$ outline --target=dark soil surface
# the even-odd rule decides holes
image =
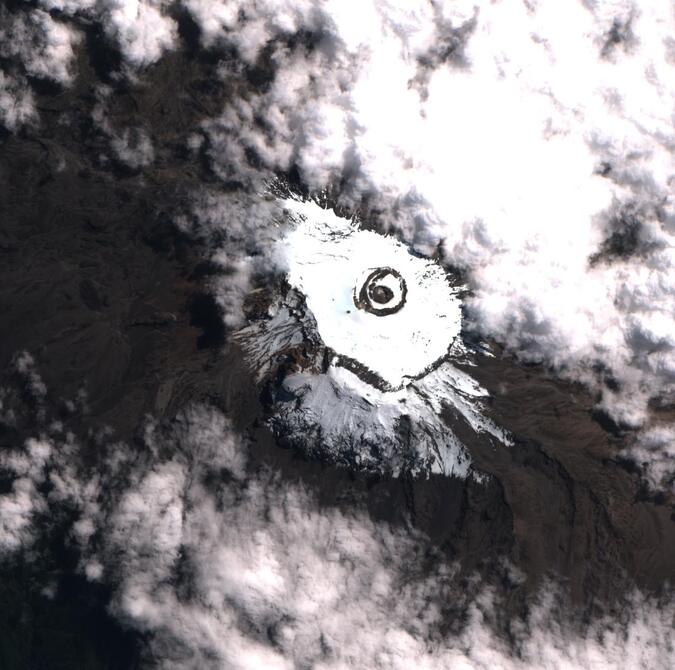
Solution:
[[[48,389],[48,405],[80,439],[108,425],[118,439],[131,441],[148,413],[168,421],[190,402],[208,402],[221,407],[254,437],[253,462],[265,462],[316,490],[322,505],[365,505],[374,518],[421,529],[444,556],[459,561],[467,575],[476,570],[498,585],[503,579],[499,561],[506,556],[527,576],[524,584],[513,587],[512,608],[522,608],[526,594],[550,574],[561,577],[576,604],[590,607],[594,598],[610,602],[633,583],[654,591],[675,580],[675,526],[672,500],[650,495],[618,453],[626,438],[621,429],[594,412],[593,398],[580,387],[554,380],[541,368],[520,366],[495,348],[495,358],[484,358],[472,373],[493,395],[492,416],[516,437],[512,448],[468,442],[476,465],[490,476],[485,483],[436,477],[426,480],[370,478],[304,460],[277,445],[263,424],[258,392],[207,288],[211,271],[199,247],[175,230],[171,221],[189,190],[215,180],[207,161],[197,162],[183,150],[187,132],[204,118],[215,113],[229,91],[211,75],[216,63],[194,56],[188,47],[169,55],[145,75],[143,87],[116,82],[110,119],[121,126],[140,119],[151,129],[158,159],[149,167],[137,172],[100,157],[107,143],[90,121],[95,84],[108,80],[111,64],[94,40],[81,48],[80,75],[71,91],[37,90],[42,125],[16,135],[0,135],[0,356],[0,387],[21,389],[12,368],[13,357],[23,349],[31,353]],[[139,638],[114,623],[104,612],[108,594],[73,575],[76,559],[57,546],[46,549],[41,569],[60,571],[68,586],[52,601],[36,592],[35,567],[23,562],[4,565],[0,585],[0,668],[133,668],[139,663]],[[39,421],[27,400],[14,428],[2,427],[0,449],[39,432]],[[71,411],[65,402],[80,397],[85,409]]]

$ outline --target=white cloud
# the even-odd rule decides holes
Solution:
[[[225,193],[205,189],[194,194],[187,214],[178,216],[175,222],[183,232],[200,240],[211,255],[211,259],[222,273],[211,281],[215,299],[222,309],[226,325],[232,328],[241,326],[244,321],[243,303],[248,293],[254,288],[256,275],[269,274],[280,267],[281,259],[275,256],[274,249],[283,220],[282,208],[278,200],[260,191],[249,194],[239,192]]]
[[[670,668],[675,660],[672,638],[673,601],[658,602],[634,591],[623,598],[616,609],[583,625],[566,605],[562,590],[548,583],[530,601],[527,614],[504,617],[502,596],[477,578],[468,580],[438,556],[430,562],[429,541],[417,532],[373,521],[360,505],[340,509],[319,503],[316,494],[297,480],[288,480],[267,466],[247,467],[248,443],[232,429],[230,422],[216,410],[196,407],[178,417],[169,429],[149,421],[140,445],[102,443],[99,464],[85,466],[76,440],[69,435],[27,440],[21,449],[2,453],[2,472],[14,476],[13,489],[0,495],[2,552],[26,549],[51,518],[59,518],[64,506],[76,513],[71,537],[82,553],[81,569],[89,579],[105,581],[112,589],[111,613],[144,634],[159,668],[256,668],[260,667],[377,668],[448,668],[526,670],[530,668]],[[503,575],[515,587],[524,581],[518,569],[505,562]]]
[[[675,491],[675,427],[671,424],[662,424],[653,426],[639,433],[633,444],[624,450],[624,455],[631,459],[641,466],[651,487],[657,490],[668,490]]]
[[[74,56],[74,47],[79,39],[78,33],[71,27],[66,24],[56,20],[45,11],[39,10],[18,13],[13,15],[2,8],[0,15],[2,22],[0,26],[0,56],[20,62],[26,74],[66,85],[72,82],[72,63]]]
[[[108,115],[108,105],[113,91],[110,86],[102,85],[97,88],[95,93],[97,101],[91,112],[92,119],[95,125],[109,142],[111,151],[115,160],[133,170],[137,170],[151,165],[155,158],[155,152],[151,135],[142,127],[138,126],[119,129],[115,128]]]
[[[22,377],[25,382],[27,389],[35,400],[39,400],[45,397],[48,389],[37,370],[34,358],[28,351],[21,351],[14,356],[12,363],[16,373]]]
[[[12,479],[11,490],[0,497],[0,551],[4,552],[17,550],[29,546],[35,535],[34,518],[36,514],[46,511],[46,502],[43,495],[38,491],[38,487],[44,483],[46,476],[45,467],[51,455],[52,446],[48,441],[29,439],[25,445],[25,450],[21,452],[0,451],[0,470],[4,476]]]
[[[80,38],[79,33],[70,26],[50,16],[47,12],[37,9],[12,13],[4,7],[0,7],[0,56],[6,61],[0,68],[0,123],[11,132],[16,132],[23,127],[36,124],[38,120],[34,97],[27,77],[34,77],[46,80],[65,86],[71,84],[74,76],[73,68],[74,50]]]
[[[111,142],[111,146],[117,159],[124,164],[132,169],[136,169],[149,166],[154,160],[154,150],[151,138],[145,130],[141,128],[126,128],[118,135],[113,135]]]
[[[0,56],[9,60],[12,71],[0,72],[0,120],[10,132],[38,119],[29,86],[24,79],[26,75],[45,79],[66,86],[72,83],[75,75],[73,71],[75,48],[82,38],[79,25],[96,23],[113,45],[120,51],[124,71],[132,75],[138,70],[157,62],[165,52],[175,46],[177,35],[176,23],[167,13],[171,3],[164,0],[38,0],[39,8],[27,7],[11,13],[3,7],[0,11]],[[148,163],[148,150],[130,152],[124,148],[127,136],[123,135],[116,139],[124,161],[130,164]],[[56,18],[50,13],[54,9],[58,13]]]
[[[165,668],[347,667],[380,668],[622,668],[668,668],[675,658],[671,641],[672,605],[662,607],[636,592],[625,601],[621,618],[606,615],[585,628],[578,627],[550,585],[545,587],[524,619],[514,616],[508,625],[515,647],[494,631],[501,600],[491,589],[477,585],[467,591],[455,579],[455,569],[441,566],[422,575],[418,570],[425,539],[371,520],[360,508],[345,511],[319,506],[313,494],[298,483],[286,482],[266,468],[244,477],[242,466],[246,445],[223,424],[215,432],[213,414],[194,415],[183,427],[183,435],[192,435],[188,453],[196,454],[190,465],[182,458],[157,463],[138,479],[137,489],[124,495],[109,519],[113,531],[105,533],[106,545],[99,559],[113,571],[118,581],[112,610],[129,624],[148,634],[156,660]],[[442,633],[443,617],[448,605],[466,610],[466,623],[455,633]],[[224,481],[213,475],[224,465],[234,478]],[[209,458],[225,449],[214,469]]]
[[[96,21],[101,25],[106,35],[118,48],[125,62],[133,68],[141,68],[153,64],[169,49],[176,43],[177,31],[175,22],[166,14],[170,3],[166,0],[102,0],[98,2],[91,0],[39,0],[39,4],[46,10],[56,9],[68,16],[76,18],[83,16]]]
[[[124,58],[134,66],[145,66],[155,62],[173,45],[176,38],[176,23],[164,13],[170,4],[164,0],[111,0],[103,4],[105,13],[102,21],[108,35],[116,41]]]
[[[317,189],[340,182],[340,200],[357,205],[364,195],[381,224],[428,254],[441,242],[447,262],[464,269],[473,292],[467,307],[473,329],[500,341],[524,361],[540,361],[567,377],[585,382],[602,397],[599,406],[617,421],[636,427],[649,420],[649,399],[675,396],[675,210],[671,192],[675,177],[672,110],[675,103],[672,13],[661,3],[491,3],[476,11],[470,2],[443,6],[375,1],[360,4],[357,14],[342,3],[295,3],[289,11],[273,2],[231,5],[216,23],[197,2],[189,5],[209,44],[217,39],[238,49],[246,62],[253,63],[266,43],[271,77],[267,84],[228,104],[221,118],[204,126],[217,172],[226,178],[254,179],[247,151],[253,151],[265,169],[298,167],[307,185]],[[301,27],[311,34],[289,48],[288,35]],[[633,241],[624,232],[627,220],[636,228]],[[245,42],[246,27],[260,38]]]
[[[0,123],[10,131],[15,131],[27,124],[34,123],[37,119],[37,114],[32,93],[24,79],[11,76],[0,71]]]
[[[273,39],[283,35],[290,36],[303,29],[322,26],[323,3],[312,0],[297,0],[292,3],[285,3],[278,0],[268,0],[249,2],[238,0],[224,2],[220,0],[185,0],[184,5],[189,10],[202,31],[202,41],[206,47],[219,43],[235,43],[242,57],[247,63],[252,64],[256,61],[262,49]]]

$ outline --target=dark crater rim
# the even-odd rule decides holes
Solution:
[[[395,392],[400,391],[410,386],[453,359],[452,350],[460,335],[460,333],[449,342],[445,353],[418,373],[404,376],[404,381],[397,385],[390,384],[381,375],[355,359],[339,352],[323,344],[328,354],[328,358],[335,358],[335,364],[348,370],[354,374],[363,382],[382,392]]]

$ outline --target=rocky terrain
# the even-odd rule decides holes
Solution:
[[[190,149],[192,132],[215,115],[227,100],[266,91],[275,76],[264,52],[254,64],[231,65],[235,55],[199,48],[199,29],[188,12],[172,8],[179,36],[177,46],[144,70],[142,80],[120,77],[120,54],[93,21],[83,24],[83,39],[75,48],[76,77],[68,88],[36,75],[28,75],[40,122],[0,134],[0,448],[8,455],[34,437],[78,443],[77,466],[85,479],[103,471],[101,463],[123,442],[133,454],[150,454],[160,462],[173,447],[148,448],[148,421],[169,435],[180,428],[184,411],[202,405],[224,414],[247,441],[247,473],[271,470],[283,485],[304,487],[320,509],[347,515],[357,508],[371,521],[419,538],[417,573],[431,575],[438,565],[456,565],[458,600],[447,602],[441,629],[459,630],[478,580],[493,589],[502,604],[491,625],[508,642],[509,622],[527,614],[533,598],[550,579],[561,585],[561,600],[585,624],[610,614],[626,618],[626,600],[636,587],[649,596],[666,599],[675,576],[675,502],[670,492],[649,487],[636,464],[625,456],[636,434],[598,408],[599,395],[577,381],[565,381],[544,363],[526,363],[494,340],[463,332],[473,365],[457,365],[487,392],[482,402],[485,419],[509,436],[506,444],[490,435],[477,436],[468,422],[444,405],[434,429],[456,437],[479,476],[462,477],[397,468],[396,475],[328,454],[306,423],[274,424],[286,399],[283,382],[289,372],[325,365],[321,340],[284,341],[284,355],[266,366],[245,334],[267,310],[279,280],[257,272],[253,291],[246,291],[243,324],[230,323],[218,289],[232,279],[232,271],[213,260],[214,237],[236,235],[238,210],[223,210],[224,231],[193,235],[198,216],[190,209],[191,194],[207,187],[232,196],[259,197],[243,175],[227,175],[212,155],[221,149],[206,141]],[[100,668],[171,667],[166,647],[147,645],[155,633],[114,608],[116,582],[88,578],[72,529],[81,508],[49,504],[38,520],[37,540],[1,558],[0,668]],[[143,136],[122,132],[141,123],[151,133],[153,160],[135,160],[115,149],[113,138],[126,137],[126,148],[143,154]],[[352,213],[361,215],[364,229],[380,230],[378,213],[366,194]],[[299,192],[307,192],[296,166],[268,173]],[[165,579],[189,599],[189,581],[178,567]],[[97,498],[102,509],[114,509],[121,494],[112,485]],[[651,404],[658,421],[667,426],[674,418],[667,401]],[[225,469],[208,475],[225,491],[237,477]],[[3,468],[0,493],[11,493],[14,480],[11,469]],[[421,421],[406,437],[420,442],[425,423]],[[38,486],[47,499],[55,484],[46,479]],[[271,627],[265,644],[282,647]],[[249,169],[262,169],[250,153]],[[14,2],[3,12],[21,12]],[[229,62],[231,75],[217,74]]]

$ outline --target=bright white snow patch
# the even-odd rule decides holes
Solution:
[[[436,3],[407,1],[314,2],[215,2],[212,14],[197,0],[188,4],[208,43],[220,39],[237,49],[245,62],[252,62],[267,44],[278,72],[268,87],[228,106],[207,131],[220,173],[250,179],[246,150],[254,151],[266,169],[298,168],[306,185],[313,190],[340,183],[340,204],[353,205],[365,193],[382,222],[420,250],[429,251],[441,243],[447,261],[464,271],[473,293],[466,303],[469,326],[503,344],[522,360],[543,362],[567,377],[582,381],[601,397],[600,406],[616,420],[637,426],[651,421],[650,400],[670,404],[675,394],[675,202],[674,198],[675,15],[671,3],[659,1],[549,2]],[[315,48],[289,49],[283,38],[302,28],[318,37]],[[634,244],[616,252],[607,241],[627,223],[635,228]],[[647,458],[663,464],[658,448],[648,445]]]
[[[477,433],[488,433],[505,444],[510,444],[509,436],[482,413],[481,402],[488,394],[473,378],[445,361],[440,367],[402,389],[388,392],[375,388],[347,369],[331,363],[325,375],[291,374],[283,381],[283,389],[293,396],[293,402],[277,405],[277,420],[283,422],[286,433],[301,442],[319,426],[321,431],[321,447],[327,455],[338,461],[346,461],[360,468],[381,470],[397,476],[404,470],[419,474],[433,473],[464,478],[475,472],[465,446],[441,417],[444,408],[450,408]]]
[[[486,416],[482,402],[489,394],[462,367],[473,365],[461,337],[461,313],[458,289],[450,285],[447,273],[436,263],[412,254],[408,247],[394,238],[365,230],[311,201],[285,200],[284,207],[291,224],[270,255],[270,266],[285,270],[289,288],[280,290],[263,315],[255,312],[251,322],[236,333],[251,367],[256,371],[258,380],[269,387],[270,424],[280,438],[308,453],[353,468],[389,473],[396,476],[403,472],[467,477],[472,471],[470,457],[455,429],[460,425],[508,444],[510,438]]]
[[[303,293],[317,323],[319,333],[325,344],[341,356],[346,356],[377,374],[392,388],[400,388],[422,374],[447,354],[461,327],[460,302],[443,269],[431,261],[413,255],[408,248],[394,238],[359,229],[357,225],[311,203],[288,200],[286,206],[299,216],[300,223],[282,242],[289,268],[288,282]],[[379,269],[383,269],[380,285],[389,292],[381,303],[372,302],[372,307],[388,313],[376,313],[358,306],[358,295],[369,288],[368,277]]]

